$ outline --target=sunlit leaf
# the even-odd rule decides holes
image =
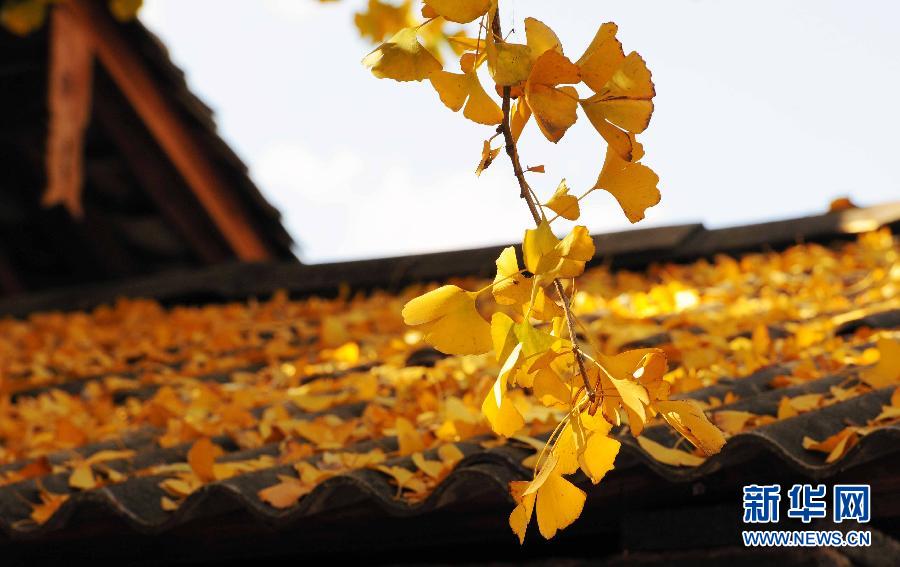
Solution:
[[[387,42],[380,45],[363,59],[363,64],[370,69],[375,77],[393,79],[399,81],[420,81],[443,69],[441,63],[419,42],[414,28],[404,28],[398,32]]]

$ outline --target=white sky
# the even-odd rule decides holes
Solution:
[[[900,92],[900,35],[896,30],[900,7],[896,2],[733,0],[505,0],[505,30],[514,22],[523,42],[523,16],[536,16],[557,31],[569,56],[577,59],[603,21],[616,21],[626,51],[637,50],[649,64],[656,87],[656,109],[649,129],[640,137],[647,152],[643,162],[659,173],[662,200],[637,227],[701,221],[712,227],[823,212],[832,198],[846,194],[862,206],[900,198],[896,133],[900,124],[900,106],[894,102]],[[472,172],[491,129],[468,121],[443,106],[429,84],[377,80],[358,62],[372,48],[358,37],[352,14],[365,0],[323,4],[313,0],[146,0],[141,19],[162,38],[198,96],[215,109],[221,134],[247,163],[261,190],[280,210],[305,262],[319,262],[480,246],[518,240],[530,221],[506,161],[498,161],[479,179]],[[556,148],[530,123],[519,145],[525,165],[546,164],[547,175],[530,177],[540,196],[548,197],[563,176],[577,195],[594,184],[605,150],[601,139],[583,115]],[[582,221],[593,233],[625,228],[630,225],[610,195],[597,191],[583,204]]]

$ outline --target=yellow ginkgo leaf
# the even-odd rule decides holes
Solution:
[[[597,122],[606,121],[626,131],[636,134],[643,132],[648,127],[653,108],[652,100],[616,99],[603,99],[597,94],[581,102],[586,114],[591,122],[600,130]]]
[[[485,51],[489,72],[499,91],[501,87],[520,85],[526,81],[531,70],[534,59],[530,47],[526,45],[509,43],[498,37],[492,31],[496,10],[491,10],[487,24],[487,28]]]
[[[579,456],[579,462],[583,471],[591,480],[593,484],[598,484],[607,473],[614,468],[615,459],[621,446],[620,442],[600,432],[594,432],[587,439],[583,453]]]
[[[490,74],[495,83],[500,87],[517,85],[523,83],[528,77],[531,70],[533,61],[530,48],[526,45],[495,41],[489,32],[486,49],[486,55]]]
[[[505,313],[499,311],[492,314],[491,325],[491,335],[493,347],[497,361],[505,361],[519,341],[515,333],[515,322]]]
[[[637,52],[630,52],[605,85],[595,93],[599,100],[649,100],[655,96],[655,90],[652,80],[651,73],[647,67],[645,62]]]
[[[577,63],[583,81],[597,94],[581,102],[587,116],[596,129],[621,158],[627,161],[636,161],[640,158],[633,149],[633,134],[642,132],[648,125],[653,108],[652,99],[655,93],[649,70],[639,55],[633,52],[626,57],[619,41],[614,37],[618,27],[611,23],[601,25],[591,44]]]
[[[606,190],[613,195],[622,208],[630,222],[635,223],[644,218],[646,209],[660,203],[660,193],[657,186],[659,178],[650,168],[639,163],[633,163],[623,160],[611,146],[607,149],[605,162],[594,188]]]
[[[510,129],[514,141],[518,141],[525,126],[528,122],[531,116],[531,110],[524,97],[520,97],[517,101],[511,112],[510,121]]]
[[[405,2],[399,5],[395,5],[377,0],[369,0],[367,10],[356,13],[354,17],[354,22],[362,38],[368,37],[374,42],[381,42],[386,37],[394,34],[401,29],[414,25],[411,10],[411,2]]]
[[[591,122],[607,143],[609,148],[613,150],[622,159],[628,162],[635,162],[640,160],[643,155],[643,148],[637,141],[634,135],[620,129],[608,122],[601,116],[597,119],[597,115],[587,110],[586,114]]]
[[[474,73],[486,59],[486,54],[482,52],[475,53],[471,52],[466,52],[460,58],[460,68],[465,74]]]
[[[563,471],[560,468],[560,458],[557,451],[544,454],[543,460],[539,462],[540,466],[538,471],[523,493],[524,496],[535,493],[540,489],[552,474],[562,474]]]
[[[411,460],[416,466],[420,470],[433,479],[440,479],[443,475],[445,467],[441,461],[434,461],[426,459],[420,451],[412,454]]]
[[[615,23],[608,22],[601,25],[593,40],[577,63],[581,71],[582,81],[596,93],[604,87],[615,72],[621,65],[625,58],[621,43],[615,37],[618,28]]]
[[[554,537],[557,531],[568,526],[580,516],[587,495],[563,477],[564,471],[558,454],[555,450],[545,458],[538,473],[531,482],[515,481],[510,483],[510,493],[517,505],[509,517],[510,528],[519,536],[520,543],[524,542],[525,533],[533,512],[536,508],[539,531],[547,539]]]
[[[97,480],[90,465],[86,462],[83,461],[74,467],[68,481],[70,487],[82,490],[89,490],[97,487]]]
[[[475,72],[456,74],[440,70],[431,74],[429,78],[432,85],[438,93],[441,100],[446,106],[455,112],[461,109],[465,105],[463,112],[464,116],[475,122],[487,125],[499,124],[502,120],[503,116],[501,108],[484,90]]]
[[[213,442],[208,437],[203,437],[194,442],[187,454],[187,460],[194,474],[203,482],[209,482],[216,480],[214,472],[214,467],[215,459],[223,453],[222,448]]]
[[[429,77],[434,73],[442,69],[442,65],[418,40],[415,28],[404,28],[398,32],[387,42],[381,44],[363,59],[363,64],[371,69],[373,75],[379,78],[387,78],[399,81],[420,81]]]
[[[545,52],[552,49],[563,55],[563,50],[560,39],[552,29],[541,21],[528,16],[525,20],[526,43],[531,50],[532,57],[537,58]]]
[[[628,55],[602,88],[593,96],[580,102],[590,121],[601,135],[617,152],[625,161],[637,161],[641,157],[633,155],[633,135],[644,131],[648,125],[653,111],[652,98],[655,93],[650,73],[645,63],[636,52]]]
[[[651,402],[668,399],[670,384],[663,379],[668,370],[667,358],[663,350],[655,348],[637,349],[621,353],[631,356],[632,360],[638,359],[638,366],[633,375],[647,391]]]
[[[876,365],[870,368],[866,368],[860,372],[860,377],[865,383],[874,388],[880,388],[896,384],[900,381],[900,340],[883,337],[878,339],[876,344],[879,354],[879,359]]]
[[[511,437],[523,427],[525,423],[523,418],[512,400],[507,394],[509,376],[520,364],[522,347],[520,343],[512,351],[502,367],[494,384],[487,394],[482,405],[482,412],[490,424],[493,431],[499,435],[506,437]]]
[[[599,371],[599,389],[603,392],[612,394],[603,398],[615,408],[622,407],[629,417],[629,425],[633,434],[638,436],[642,431],[647,420],[646,407],[649,403],[649,396],[645,388],[632,379],[626,378],[618,378],[610,366],[611,357],[604,357],[598,353]]]
[[[425,0],[425,4],[429,7],[436,13],[450,21],[458,23],[468,23],[486,14],[491,5],[491,0]]]
[[[576,277],[583,272],[586,262],[593,258],[595,251],[594,243],[585,226],[577,226],[561,241],[553,234],[548,222],[545,218],[536,229],[527,229],[523,241],[523,252],[526,268],[534,274],[542,276],[547,279],[553,279],[558,277],[571,278]]]
[[[628,162],[635,162],[643,158],[643,150],[640,144],[636,141],[634,133],[623,130],[609,122],[601,106],[588,104],[587,101],[581,101],[582,106],[589,120],[601,136],[620,158]]]
[[[649,381],[659,379],[666,370],[666,360],[664,351],[658,348],[643,348],[625,351],[610,357],[601,355],[604,366],[610,374],[619,379],[638,380],[642,386],[646,386]]]
[[[549,296],[545,288],[539,286],[535,291],[533,300],[530,305],[523,305],[523,314],[529,314],[530,317],[541,321],[550,321],[557,317],[563,316],[564,312],[561,306]]]
[[[407,419],[402,417],[398,417],[395,422],[394,428],[395,428],[400,455],[406,455],[422,451],[426,448],[422,436],[413,424]]]
[[[682,466],[695,467],[701,465],[705,460],[704,458],[676,449],[666,447],[648,438],[642,436],[637,438],[639,445],[656,460],[662,463],[674,466]]]
[[[469,78],[464,74],[457,74],[441,70],[434,73],[429,77],[429,81],[437,92],[441,100],[447,107],[456,112],[462,109],[469,96]]]
[[[530,279],[521,274],[514,246],[510,246],[504,249],[496,260],[497,272],[492,290],[496,302],[503,305],[522,305],[530,301],[532,288]]]
[[[853,426],[849,426],[820,442],[818,442],[809,437],[805,436],[802,440],[802,445],[805,449],[823,452],[827,454],[826,463],[832,463],[839,459],[857,444],[859,437],[858,428]]]
[[[438,449],[438,456],[445,467],[451,469],[459,462],[465,458],[465,454],[454,444],[441,445]]]
[[[560,241],[553,233],[547,220],[543,220],[536,229],[526,229],[523,241],[523,252],[524,262],[527,270],[534,274],[540,274],[548,270],[555,265],[558,260],[558,256],[553,257],[550,261],[546,260],[555,250]]]
[[[551,473],[538,491],[535,506],[539,531],[547,539],[552,538],[558,530],[566,528],[580,516],[586,499],[587,494],[557,473]]]
[[[603,392],[614,391],[618,396],[604,396],[604,410],[610,418],[621,406],[629,416],[629,424],[634,435],[640,434],[647,419],[645,408],[655,396],[651,397],[648,386],[653,387],[655,395],[659,389],[656,385],[665,371],[665,356],[660,349],[636,349],[610,356],[597,353],[597,364],[590,374],[598,377],[600,388]]]
[[[440,14],[431,7],[424,3],[421,8],[421,13],[423,18],[430,19],[440,17]],[[327,2],[334,1],[336,0],[320,0],[320,2]]]
[[[580,424],[578,417],[573,415],[561,430],[557,438],[552,450],[551,456],[556,458],[554,465],[557,473],[565,475],[574,473],[579,467],[579,453],[583,451],[585,444],[585,433],[584,429]]]
[[[571,278],[577,277],[583,273],[587,261],[591,260],[595,253],[595,246],[594,242],[585,226],[579,225],[574,227],[566,237],[558,244],[557,249],[560,260],[553,272],[556,277]]]
[[[402,315],[405,323],[422,332],[424,341],[447,354],[481,354],[491,350],[491,335],[490,326],[481,316],[476,307],[477,292],[469,292],[453,285],[446,285],[409,301],[403,308]]]
[[[733,435],[742,432],[746,427],[749,421],[757,417],[757,414],[745,411],[731,410],[723,410],[715,413],[713,417],[715,425],[724,432]]]
[[[511,513],[509,517],[509,524],[514,533],[519,537],[520,544],[524,544],[524,540],[528,525],[532,517],[536,494],[532,493],[525,495],[524,493],[530,484],[530,481],[512,481],[509,485],[510,493],[517,505]]]
[[[485,51],[486,45],[485,40],[481,38],[471,38],[464,35],[463,36],[461,31],[458,35],[447,36],[447,41],[450,46],[457,55],[462,55],[469,51],[481,53]]]
[[[492,125],[499,124],[503,118],[503,114],[500,107],[488,94],[483,88],[476,74],[473,72],[467,74],[469,87],[469,97],[466,105],[463,111],[463,115],[467,118],[477,123],[488,125]]]
[[[548,50],[536,59],[525,86],[525,97],[540,129],[547,139],[554,143],[558,142],[577,119],[578,94],[574,87],[562,87],[558,85],[576,83],[580,81],[580,73],[578,67],[556,50]]]
[[[562,217],[569,220],[577,220],[580,215],[580,211],[578,199],[574,196],[569,194],[567,185],[564,178],[559,184],[554,194],[551,198],[545,205]]]
[[[571,397],[571,391],[563,382],[557,373],[548,367],[538,369],[533,382],[533,395],[543,404],[547,406],[552,406],[558,404],[569,404]]]
[[[535,357],[546,354],[553,345],[557,342],[557,338],[551,335],[542,329],[532,326],[527,320],[514,326],[514,331],[517,338],[522,345],[522,353],[527,361],[530,363],[535,361]]]
[[[667,422],[693,444],[707,455],[717,454],[725,443],[724,434],[708,420],[702,408],[695,400],[678,400],[676,401],[657,401],[653,406]]]

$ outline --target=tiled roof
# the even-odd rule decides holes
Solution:
[[[33,312],[26,319],[0,321],[0,368],[4,397],[0,404],[0,532],[0,544],[20,559],[87,556],[111,559],[234,559],[270,556],[356,556],[374,560],[426,560],[614,556],[626,550],[636,562],[664,561],[653,553],[676,550],[688,561],[760,560],[759,552],[736,549],[740,523],[740,485],[765,482],[862,481],[873,484],[873,528],[887,550],[900,525],[900,507],[895,472],[900,461],[900,424],[879,418],[897,386],[870,387],[859,375],[874,361],[876,339],[895,336],[900,326],[900,243],[886,231],[871,233],[849,243],[838,231],[802,234],[803,240],[831,241],[830,245],[807,244],[739,257],[717,256],[709,241],[744,251],[766,247],[758,231],[742,229],[711,239],[702,227],[646,233],[648,239],[597,237],[607,251],[623,246],[612,262],[639,268],[637,272],[596,267],[583,276],[575,304],[593,337],[611,351],[653,344],[667,351],[675,396],[700,400],[715,421],[743,415],[722,452],[693,467],[675,467],[654,460],[623,427],[615,434],[623,445],[614,469],[597,487],[581,481],[589,493],[584,517],[547,544],[531,533],[523,551],[505,523],[511,507],[506,484],[531,474],[523,462],[535,452],[528,438],[500,443],[476,417],[481,395],[495,367],[485,358],[448,358],[422,345],[400,323],[399,308],[416,290],[322,299],[275,296],[268,300],[164,308],[152,301],[124,300],[86,312]],[[492,264],[494,252],[480,251],[439,268],[429,257],[381,262],[406,269],[372,275],[350,264],[344,275],[361,288],[457,275],[485,275],[488,268],[465,264],[472,255]],[[396,415],[418,424],[426,460],[440,462],[442,447],[453,444],[465,457],[437,480],[418,473],[420,488],[399,489],[394,478],[376,466],[419,468],[410,455],[399,455]],[[296,293],[327,287],[312,267],[258,267],[257,294],[279,281]],[[293,503],[276,508],[259,497],[263,490],[308,473],[323,476]],[[195,480],[188,453],[203,436],[222,448],[215,479]],[[1,307],[22,314],[23,306],[63,307],[62,301],[116,296],[115,289],[96,288],[67,294],[33,296]],[[804,448],[804,436],[820,442],[850,427],[858,425],[851,448],[836,457]],[[194,296],[210,275],[198,273],[156,296],[169,303]],[[238,299],[249,284],[219,278],[210,297]],[[534,408],[528,433],[540,440],[552,427],[553,416]],[[73,471],[87,460],[99,487],[74,488]],[[663,260],[703,258],[693,263],[649,265],[628,257],[644,250]],[[678,438],[667,426],[654,425],[644,435],[671,448]],[[154,279],[119,288],[149,295]],[[784,238],[788,225],[764,228],[763,235]],[[339,283],[340,265],[320,269]],[[295,269],[307,270],[308,281],[289,279]],[[792,226],[824,226],[820,218]],[[41,507],[41,501],[55,498],[63,503]],[[788,551],[772,560],[794,561]]]

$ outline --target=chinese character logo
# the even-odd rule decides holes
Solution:
[[[833,519],[835,523],[839,523],[846,519],[849,520],[855,520],[860,523],[867,523],[870,518],[870,485],[835,485],[833,496]]]
[[[746,523],[775,523],[779,522],[780,485],[754,485],[743,486],[743,504],[744,512],[743,521]]]
[[[800,518],[803,523],[809,523],[812,518],[823,518],[827,516],[826,503],[826,486],[821,484],[817,485],[814,489],[810,484],[794,484],[788,493],[789,497],[790,505],[786,515],[791,518]]]

